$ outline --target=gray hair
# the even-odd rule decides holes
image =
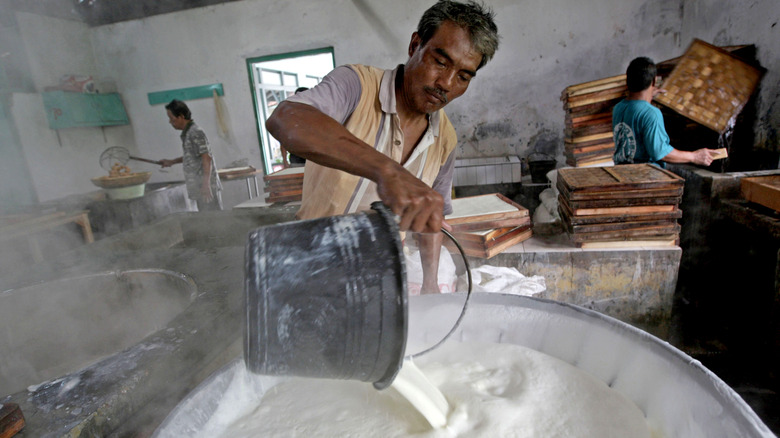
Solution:
[[[450,21],[467,30],[471,37],[471,41],[474,46],[483,56],[478,68],[482,67],[491,59],[498,48],[499,38],[497,27],[494,21],[494,14],[491,9],[473,0],[462,3],[450,0],[440,0],[426,11],[419,21],[417,31],[423,45],[429,41],[444,21]]]

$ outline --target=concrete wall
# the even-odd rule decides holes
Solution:
[[[621,250],[585,250],[571,247],[564,234],[563,239],[555,238],[535,237],[522,244],[488,259],[470,257],[469,263],[472,268],[485,264],[513,268],[527,276],[539,275],[544,277],[547,290],[534,296],[572,304],[600,312],[641,328],[663,339],[674,338],[672,315],[675,289],[682,251],[679,247],[650,249],[646,248],[636,248]],[[456,265],[463,266],[458,255],[453,255]]]
[[[99,157],[102,151],[111,146],[123,146],[135,151],[134,129],[140,128],[132,125],[98,128],[72,128],[55,131],[49,128],[41,93],[46,87],[58,85],[61,76],[71,74],[92,76],[97,79],[103,76],[97,69],[90,39],[92,32],[84,23],[21,12],[16,14],[16,20],[29,64],[29,74],[35,89],[30,92],[15,92],[11,94],[9,113],[16,127],[17,136],[30,172],[33,186],[39,200],[46,201],[69,195],[89,192],[99,189],[91,183],[90,178],[107,174],[99,165]],[[15,183],[0,176],[0,183]]]
[[[62,131],[59,139],[39,120],[18,130],[44,131],[22,135],[24,151],[35,151],[27,159],[40,197],[46,199],[92,189],[86,177],[102,171],[96,165],[98,155],[106,146],[125,145],[141,156],[151,158],[174,157],[180,154],[179,134],[168,125],[163,106],[150,106],[146,98],[149,92],[222,82],[230,136],[219,137],[214,104],[211,98],[189,101],[195,119],[208,134],[220,165],[244,158],[257,168],[262,167],[246,64],[246,58],[332,46],[337,64],[362,63],[390,67],[405,61],[409,38],[421,13],[432,3],[401,0],[390,2],[375,0],[244,0],[92,28],[76,22],[18,13],[37,91],[66,73],[91,74],[100,82],[114,84],[124,99],[132,123],[131,127],[93,129],[87,134]],[[710,0],[603,0],[584,2],[569,0],[488,1],[495,11],[502,40],[495,59],[480,72],[467,93],[447,108],[460,136],[458,154],[463,157],[516,155],[525,156],[534,151],[553,153],[563,162],[563,111],[558,97],[565,86],[622,73],[630,59],[644,54],[660,61],[680,56],[695,37],[718,45],[757,44],[759,61],[768,69],[757,100],[756,145],[775,151],[778,147],[777,128],[780,124],[780,110],[776,103],[780,94],[780,2],[773,0],[734,2]],[[71,170],[80,177],[55,186],[44,177],[46,166],[37,159],[62,147],[63,154],[57,156],[57,165]],[[30,97],[29,107],[13,109],[17,120],[41,106]],[[156,172],[152,181],[181,179],[180,168],[165,174]],[[55,35],[39,40],[30,34],[45,30]]]

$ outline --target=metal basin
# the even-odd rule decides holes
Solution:
[[[130,270],[126,271],[107,272],[52,281],[0,292],[0,396],[17,392],[28,387],[81,369],[106,356],[112,355],[136,344],[148,335],[162,328],[196,298],[196,288],[193,281],[178,273],[162,270]]]
[[[649,424],[665,438],[746,437],[775,437],[737,393],[702,365],[671,345],[649,334],[610,317],[574,305],[513,295],[491,294],[475,294],[460,327],[447,342],[475,342],[508,343],[525,346],[565,361],[593,375],[629,398],[645,413]],[[254,406],[267,390],[287,378],[268,376],[258,376],[248,373],[241,359],[237,358],[210,377],[184,399],[168,417],[155,434],[156,438],[185,436],[194,437],[216,436],[232,420],[231,415],[242,415],[237,406]],[[463,299],[461,294],[410,296],[409,305],[410,319],[407,353],[414,353],[436,343],[452,326],[462,307]]]

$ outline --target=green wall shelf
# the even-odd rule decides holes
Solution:
[[[216,90],[218,96],[223,96],[224,94],[222,83],[213,84],[186,88],[148,93],[149,105],[166,104],[175,99],[183,101],[197,99],[213,97],[213,91]]]
[[[120,95],[116,93],[83,93],[63,91],[49,91],[42,94],[50,129],[56,129],[79,127],[91,127],[125,125],[130,123]]]

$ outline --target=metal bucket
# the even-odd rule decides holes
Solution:
[[[373,382],[375,387],[382,389],[391,383],[401,366],[405,349],[407,330],[407,297],[405,268],[399,230],[394,215],[380,203],[374,203],[374,211],[273,225],[259,228],[250,233],[246,249],[245,267],[246,327],[244,339],[244,359],[248,370],[258,374],[345,379]]]
[[[554,157],[545,154],[533,153],[528,158],[528,164],[531,176],[532,182],[536,184],[546,183],[548,182],[546,174],[557,167],[557,162]]]

